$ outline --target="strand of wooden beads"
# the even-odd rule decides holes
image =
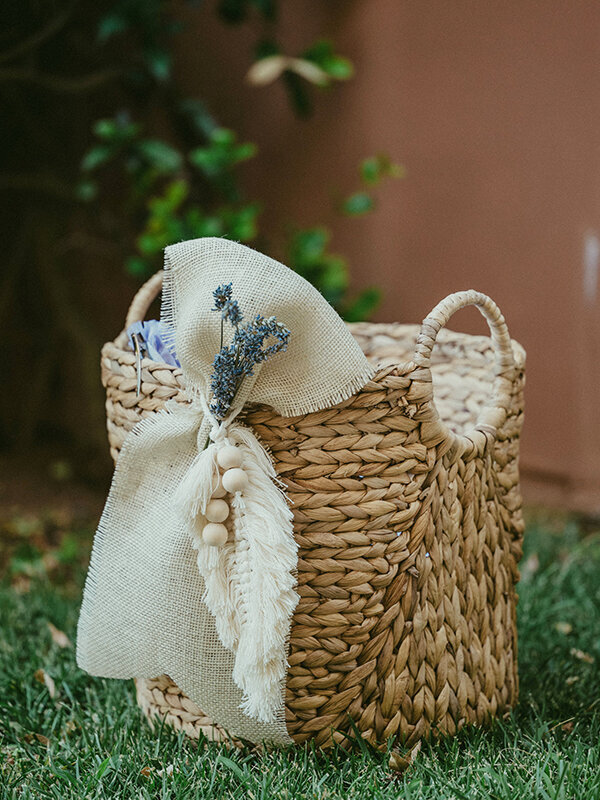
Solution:
[[[228,530],[224,523],[230,515],[230,506],[226,499],[226,494],[233,494],[244,491],[248,485],[248,477],[245,471],[241,468],[242,458],[240,450],[232,445],[224,445],[218,450],[216,459],[220,470],[218,484],[206,506],[205,515],[207,522],[202,531],[202,538],[205,544],[212,546],[221,546],[226,543],[228,536]]]

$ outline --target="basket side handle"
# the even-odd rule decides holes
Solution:
[[[431,353],[440,329],[446,325],[452,315],[457,311],[471,305],[475,305],[488,322],[495,356],[495,378],[491,395],[479,415],[475,429],[495,436],[498,428],[503,425],[510,404],[516,367],[511,341],[505,320],[497,305],[486,295],[473,289],[451,294],[435,306],[423,322],[416,344],[414,362],[418,366],[430,372]],[[441,421],[436,411],[437,421],[450,439],[454,441],[472,439],[472,435],[460,436],[450,431]]]
[[[162,287],[164,270],[160,270],[142,285],[135,295],[129,307],[126,317],[125,327],[126,329],[135,322],[143,320],[150,306],[158,295]]]

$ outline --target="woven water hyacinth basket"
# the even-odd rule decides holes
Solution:
[[[272,452],[277,470],[293,503],[294,531],[299,547],[297,592],[301,596],[292,623],[286,690],[286,725],[296,744],[311,740],[324,748],[359,733],[377,747],[394,735],[408,745],[427,735],[452,734],[466,724],[482,723],[509,710],[517,700],[516,585],[523,530],[518,468],[519,440],[523,418],[524,350],[509,338],[503,317],[494,303],[485,295],[471,290],[450,295],[435,308],[421,326],[360,323],[349,327],[377,372],[361,391],[330,409],[285,419],[266,406],[248,406],[242,417]],[[168,399],[187,402],[180,369],[143,359],[140,396],[136,391],[136,361],[123,332],[102,350],[102,379],[107,392],[108,431],[112,457],[116,460],[126,435],[140,419],[159,410]],[[158,715],[193,737],[219,738],[224,733],[166,676],[137,680],[138,702],[149,716]],[[455,311],[475,304],[489,323],[491,338],[441,330]],[[127,325],[142,318],[161,288],[162,272],[141,288],[129,309]]]

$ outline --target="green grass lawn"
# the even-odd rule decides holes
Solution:
[[[73,647],[62,647],[51,637],[49,622],[74,639],[82,575],[75,569],[75,579],[66,580],[60,569],[51,570],[52,579],[33,569],[34,578],[19,581],[19,570],[27,571],[14,553],[0,596],[0,797],[7,798],[253,798],[474,798],[600,799],[600,537],[591,535],[582,539],[573,523],[529,526],[522,569],[519,614],[521,701],[510,720],[495,724],[490,730],[466,730],[454,739],[423,745],[412,766],[402,774],[391,769],[389,754],[373,752],[363,745],[352,752],[335,751],[327,755],[305,748],[294,748],[267,754],[226,749],[219,745],[193,743],[165,728],[153,732],[141,717],[135,702],[132,682],[93,679],[76,668]],[[53,567],[70,559],[59,551],[49,559]]]

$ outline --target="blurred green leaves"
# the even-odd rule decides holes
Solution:
[[[177,172],[182,166],[183,160],[180,154],[176,150],[160,140],[147,139],[140,142],[138,148],[138,153],[148,166],[154,168],[161,174],[169,174]]]
[[[373,210],[375,205],[374,200],[371,195],[366,192],[356,192],[346,199],[343,203],[343,211],[347,214],[353,216],[359,216]]]
[[[366,318],[373,313],[380,301],[381,297],[379,290],[374,288],[368,288],[352,299],[348,299],[347,294],[350,281],[348,264],[345,258],[328,251],[332,233],[322,227],[315,227],[293,232],[288,246],[287,261],[289,266],[318,288],[328,302],[334,306],[348,322]]]
[[[260,206],[257,202],[241,202],[242,194],[234,173],[236,167],[256,155],[256,145],[249,142],[239,142],[234,131],[214,125],[200,104],[187,104],[185,111],[205,134],[203,144],[191,149],[187,155],[163,140],[144,138],[142,126],[131,122],[127,114],[119,114],[113,119],[101,119],[93,126],[97,141],[84,156],[81,167],[85,173],[99,173],[102,168],[123,169],[130,179],[126,187],[129,213],[144,217],[144,221],[135,240],[137,253],[126,260],[127,271],[137,277],[144,277],[160,267],[163,249],[173,242],[208,236],[223,236],[245,243],[257,237]],[[96,184],[89,179],[80,185],[91,200],[96,194]],[[207,203],[205,199],[215,194],[223,201]]]
[[[362,183],[366,188],[351,195],[342,201],[341,210],[348,216],[361,216],[375,209],[376,202],[371,190],[380,185],[385,178],[404,178],[404,169],[401,165],[394,163],[385,153],[364,159],[360,165],[359,172]]]
[[[224,236],[240,242],[253,242],[259,235],[260,202],[246,198],[239,170],[259,153],[255,143],[243,140],[213,117],[201,98],[181,96],[170,69],[175,37],[182,28],[181,20],[165,0],[117,0],[99,22],[98,39],[100,47],[119,46],[119,59],[125,62],[124,75],[136,93],[153,83],[161,95],[162,118],[159,137],[153,133],[156,123],[155,108],[139,109],[134,103],[110,117],[99,119],[93,128],[95,140],[81,161],[82,179],[76,192],[80,200],[92,204],[116,188],[122,205],[122,218],[134,223],[135,252],[126,259],[126,270],[140,280],[161,266],[163,249],[172,242],[207,236]],[[275,26],[279,5],[276,0],[219,0],[216,13],[226,24],[240,24],[252,18],[265,24],[246,80],[253,86],[266,86],[281,79],[297,115],[306,117],[313,109],[313,93],[354,77],[354,66],[348,58],[337,53],[333,41],[320,37],[294,57],[284,53],[277,41]],[[286,245],[287,263],[315,285],[347,319],[361,319],[372,313],[379,301],[379,291],[371,287],[349,299],[350,270],[347,259],[330,251],[331,231],[316,224],[301,230],[293,226]],[[363,160],[359,170],[362,187],[337,204],[344,216],[365,216],[377,206],[374,191],[384,179],[400,177],[403,169],[381,154]]]
[[[376,186],[385,178],[403,178],[405,174],[404,167],[391,161],[388,155],[384,154],[380,154],[366,159],[360,164],[360,174],[364,183],[371,186]]]
[[[255,156],[257,151],[256,145],[249,142],[237,144],[235,132],[225,128],[218,128],[211,133],[207,146],[197,148],[191,151],[189,155],[190,162],[204,173],[207,177],[212,178]]]
[[[325,39],[320,39],[302,53],[301,59],[317,66],[332,80],[344,81],[353,77],[354,73],[354,68],[352,62],[347,58],[335,53],[333,43]]]
[[[337,309],[344,319],[351,322],[366,319],[374,312],[381,300],[381,291],[374,287],[368,287],[352,298],[348,296],[350,281],[349,267],[345,258],[329,252],[331,233],[324,227],[314,227],[308,229],[296,231],[292,235],[288,250],[288,264],[317,287],[328,301]],[[354,217],[366,215],[375,209],[376,203],[372,190],[387,178],[398,178],[404,176],[403,168],[394,162],[386,155],[381,154],[364,159],[360,165],[359,170],[361,181],[367,188],[354,192],[342,201],[340,209],[345,215]]]
[[[93,145],[85,154],[81,163],[81,168],[84,173],[93,173],[115,161],[121,163],[132,179],[132,187],[140,195],[150,190],[158,178],[174,175],[182,169],[183,158],[179,151],[163,140],[141,137],[142,126],[131,122],[127,113],[121,113],[113,119],[102,119],[96,122],[93,129],[99,142]],[[82,195],[80,184],[80,200],[92,199],[96,196],[97,186],[91,177],[84,182],[85,191]]]
[[[148,203],[148,214],[145,226],[136,241],[138,254],[127,260],[127,269],[133,276],[147,276],[160,262],[164,248],[173,242],[209,236],[221,236],[244,242],[250,241],[257,236],[257,220],[260,208],[257,204],[246,204],[237,208],[225,205],[219,207],[211,213],[204,212],[202,208],[195,204],[186,205],[190,189],[185,180],[176,180],[167,185],[164,194],[150,199]]]
[[[185,108],[203,142],[185,154],[163,140],[144,137],[142,125],[132,122],[127,114],[121,112],[114,119],[101,119],[93,126],[97,141],[84,156],[81,164],[83,173],[98,176],[104,167],[122,168],[129,177],[129,207],[133,212],[137,206],[144,220],[135,240],[136,252],[126,260],[127,271],[135,277],[144,278],[160,267],[164,248],[173,242],[208,236],[221,236],[242,242],[252,242],[258,235],[261,204],[244,200],[236,175],[237,167],[258,155],[256,144],[240,141],[232,130],[216,125],[201,103],[188,102]],[[321,225],[292,231],[287,246],[287,264],[317,287],[327,300],[349,321],[367,318],[376,308],[380,300],[380,291],[372,287],[349,299],[350,270],[346,259],[330,251],[331,232]],[[349,216],[363,216],[374,210],[376,203],[372,192],[384,179],[401,177],[403,169],[383,154],[364,159],[359,168],[360,179],[367,188],[356,191],[342,201],[340,211]],[[94,180],[88,179],[80,184],[81,199],[93,199],[98,191]],[[206,202],[207,193],[222,201]]]
[[[100,20],[97,29],[97,38],[100,45],[110,44],[114,38],[127,37],[127,47],[138,55],[145,74],[139,70],[138,65],[132,65],[129,77],[138,80],[149,77],[158,83],[167,83],[171,77],[172,58],[168,38],[181,31],[181,23],[176,19],[165,0],[118,0]],[[187,0],[187,5],[196,5],[192,0]],[[137,43],[136,48],[132,47],[133,40]]]

